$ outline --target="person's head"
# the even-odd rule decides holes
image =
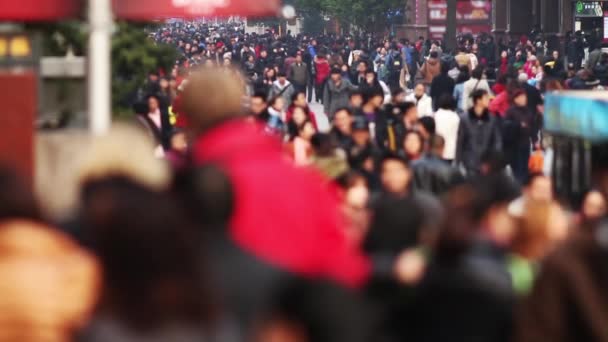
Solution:
[[[384,94],[379,91],[369,90],[364,93],[364,104],[367,106],[371,106],[375,110],[379,108],[383,105],[384,99]]]
[[[371,140],[371,136],[368,123],[365,117],[359,116],[354,118],[351,127],[352,131],[351,134],[354,141],[356,145],[361,146],[366,146]]]
[[[350,135],[352,131],[353,118],[352,113],[349,108],[339,108],[334,114],[333,122],[333,126],[339,131],[343,134]]]
[[[301,107],[294,107],[292,117],[293,122],[297,127],[301,127],[308,119],[309,121],[309,117],[305,110]]]
[[[488,92],[482,89],[478,89],[471,93],[471,97],[473,102],[473,107],[479,109],[484,110],[488,108],[490,100]],[[483,114],[484,113],[478,112],[479,115]]]
[[[456,109],[456,102],[453,96],[449,94],[444,94],[439,97],[438,102],[438,108],[446,110],[453,111]]]
[[[282,72],[279,72],[278,75],[278,79],[279,83],[283,85],[285,84],[287,80],[287,76],[286,73]]]
[[[302,55],[301,53],[297,53],[295,58],[296,62],[296,63],[300,64],[298,63],[302,63],[303,59]]]
[[[197,133],[219,123],[242,115],[242,101],[244,94],[244,82],[240,77],[238,73],[227,73],[223,70],[217,69],[207,69],[192,73],[184,90],[182,98],[182,105],[183,111],[189,120],[190,126]],[[204,93],[207,96],[199,96]]]
[[[188,151],[188,146],[187,137],[185,132],[180,130],[177,130],[172,133],[170,141],[171,147],[171,149],[180,153],[184,154]]]
[[[523,107],[527,106],[528,101],[526,92],[522,89],[518,89],[512,94],[511,99],[513,104],[518,107]]]
[[[436,130],[436,124],[434,118],[429,116],[424,116],[426,117],[423,117],[418,120],[418,124],[416,125],[416,129],[423,137],[425,141],[429,139],[431,136],[435,134]]]
[[[430,54],[430,58],[437,59],[439,56],[438,52],[436,51],[432,51]]]
[[[596,190],[593,190],[588,192],[584,198],[583,203],[581,207],[581,214],[583,222],[596,222],[604,218],[608,212],[608,205],[605,196],[601,192]]]
[[[555,50],[552,53],[552,57],[556,60],[560,59],[559,58],[559,51]]]
[[[565,239],[568,234],[568,219],[560,206],[552,201],[526,201],[522,216],[519,220],[519,224],[514,234],[511,248],[518,255],[532,261],[540,260],[549,253],[556,243]]]
[[[276,75],[276,70],[273,68],[268,68],[265,72],[266,78],[271,80],[275,79]]]
[[[418,112],[416,104],[412,102],[405,102],[402,106],[402,110],[404,123],[407,127],[411,127],[415,124],[418,119]]]
[[[413,160],[418,159],[422,155],[424,148],[424,139],[422,135],[418,132],[413,130],[409,130],[405,135],[403,142],[403,148],[406,155],[408,159]]]
[[[204,270],[199,253],[200,243],[196,238],[196,230],[170,195],[150,190],[124,177],[111,177],[83,184],[82,216],[92,248],[98,257],[103,269],[104,292],[101,307],[110,311],[111,315],[135,330],[154,331],[157,326],[177,322],[196,325],[213,317],[212,297],[203,282],[202,274]]]
[[[441,136],[437,134],[433,134],[429,139],[429,151],[434,155],[440,158],[442,158],[444,153],[445,145],[445,139]]]
[[[251,97],[250,102],[250,110],[252,114],[257,115],[261,114],[267,108],[266,97],[264,93],[258,92]]]
[[[249,55],[247,59],[249,63],[253,63],[255,62],[255,58],[254,55]]]
[[[392,92],[392,100],[393,104],[400,104],[405,102],[407,95],[406,91],[403,88],[399,87],[400,88],[395,88]]]
[[[271,108],[272,108],[278,112],[283,112],[283,111],[285,108],[285,101],[282,96],[277,96],[272,99],[271,99],[269,104]]]
[[[163,77],[160,81],[160,86],[161,90],[165,91],[169,89],[170,83],[169,85],[169,80],[167,78]]]
[[[501,53],[501,58],[507,58],[508,54],[506,50],[505,52],[504,49]]]
[[[148,108],[150,113],[156,112],[156,111],[160,109],[160,101],[158,97],[156,96],[149,96],[148,99]]]
[[[292,104],[297,107],[303,107],[301,108],[307,107],[307,104],[306,93],[301,91],[297,91],[292,97]]]
[[[268,56],[268,52],[266,50],[262,50],[260,53],[261,58],[267,58]]]
[[[331,79],[334,83],[338,83],[342,81],[342,74],[340,69],[334,68],[331,71],[331,76],[330,74]]]
[[[443,75],[447,75],[450,70],[450,64],[446,62],[441,62],[441,72]]]
[[[368,69],[367,64],[365,61],[360,61],[357,66],[357,71],[361,74],[365,74],[365,73],[367,70]]]
[[[551,179],[543,174],[533,174],[529,176],[524,188],[524,193],[527,198],[534,201],[549,201],[553,200],[553,192],[552,183]]]
[[[383,189],[388,193],[399,196],[403,196],[407,194],[410,184],[412,175],[407,161],[399,156],[391,154],[384,157],[381,163],[381,168],[380,172]]]
[[[423,83],[419,83],[415,86],[414,91],[415,96],[419,98],[426,94],[426,87]]]
[[[483,78],[484,69],[483,66],[479,65],[472,71],[471,76],[473,78],[479,80]]]
[[[305,121],[299,126],[298,131],[298,136],[303,139],[310,141],[315,134],[317,133],[315,128],[311,121],[307,119],[305,119]]]
[[[470,72],[468,66],[464,65],[465,66],[459,66],[459,74],[456,81],[457,84],[463,83],[470,79]]]
[[[349,96],[349,104],[351,108],[360,108],[363,104],[363,95],[362,93],[358,91],[353,91],[355,92],[351,92]]]
[[[367,70],[365,74],[365,78],[367,83],[371,85],[372,85],[375,83],[376,79],[376,73],[372,70]]]

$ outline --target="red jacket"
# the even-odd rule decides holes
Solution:
[[[322,59],[318,61],[313,62],[315,63],[316,73],[316,78],[315,80],[317,85],[321,84],[329,77],[331,72],[331,68],[328,61],[326,59]]]
[[[308,118],[316,129],[318,130],[318,126],[315,113],[310,110],[310,108],[307,109],[308,114]],[[295,107],[292,103],[288,108],[286,112],[286,121],[287,123],[291,121]]]
[[[490,102],[489,109],[490,112],[497,115],[501,117],[504,117],[506,113],[510,106],[509,99],[509,95],[507,91],[503,91],[503,92],[499,94]]]
[[[280,143],[261,134],[259,127],[240,121],[232,121],[218,127],[199,138],[194,145],[194,159],[197,164],[214,163],[224,169],[231,181],[234,189],[235,206],[231,224],[231,236],[240,247],[267,262],[296,274],[316,278],[330,278],[350,287],[361,287],[367,279],[371,268],[369,260],[357,249],[349,244],[344,233],[345,223],[340,211],[337,196],[333,194],[320,174],[313,170],[297,168],[287,161],[282,154]]]

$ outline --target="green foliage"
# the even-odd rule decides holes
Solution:
[[[149,73],[155,71],[162,69],[169,73],[178,56],[175,47],[164,45],[158,45],[148,38],[146,31],[149,26],[139,24],[123,22],[118,22],[112,42],[112,106],[114,111],[118,112],[123,110],[129,106],[130,102],[134,97],[139,87],[143,85]]]
[[[83,24],[78,21],[66,21],[62,22],[37,24],[30,24],[26,27],[31,31],[41,33],[42,37],[42,56],[65,56],[69,47],[71,47],[75,55],[83,55],[86,50],[87,33]]]
[[[314,12],[326,14],[336,18],[345,24],[351,24],[366,30],[374,30],[383,29],[389,27],[392,22],[386,18],[400,10],[402,13],[405,9],[406,0],[378,0],[374,1],[366,0],[295,0],[297,9],[306,12]]]

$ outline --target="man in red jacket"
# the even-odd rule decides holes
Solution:
[[[234,210],[230,223],[230,234],[233,241],[243,249],[260,259],[287,271],[310,278],[328,278],[350,287],[360,287],[367,280],[371,268],[369,260],[357,249],[347,242],[344,232],[344,221],[341,215],[337,198],[328,187],[326,181],[315,171],[297,168],[284,159],[279,142],[260,133],[259,128],[245,122],[241,106],[243,95],[242,80],[220,70],[208,69],[192,75],[183,94],[182,110],[189,120],[191,130],[197,137],[193,146],[193,157],[196,164],[214,164],[226,173],[234,189]]]

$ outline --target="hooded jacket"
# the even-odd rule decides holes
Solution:
[[[324,90],[323,101],[325,113],[331,117],[335,111],[340,108],[347,107],[349,103],[349,98],[350,92],[356,88],[349,81],[343,79],[339,85],[336,85],[332,80],[328,81],[326,85]]]
[[[296,168],[284,158],[278,141],[260,134],[259,127],[240,121],[231,121],[223,124],[199,137],[194,146],[194,159],[197,164],[214,163],[226,172],[234,189],[234,210],[230,223],[230,236],[238,246],[262,260],[283,270],[310,278],[328,278],[350,287],[358,287],[364,284],[370,272],[370,263],[362,253],[348,242],[343,232],[345,222],[340,214],[338,198],[327,186],[322,176],[313,170]]]

